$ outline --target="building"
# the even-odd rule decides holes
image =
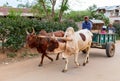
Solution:
[[[98,13],[103,12],[105,16],[107,16],[110,20],[111,23],[117,22],[120,23],[120,5],[116,5],[118,6],[111,6],[99,7],[97,10]]]
[[[5,7],[0,7],[0,17],[4,17],[8,16],[11,12],[12,11],[14,11],[16,13],[20,13],[20,16],[33,17],[33,12],[32,14],[31,9],[27,8],[19,8]]]

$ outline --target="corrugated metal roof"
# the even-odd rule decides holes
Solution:
[[[22,16],[33,16],[33,13],[32,13],[30,8],[12,8],[12,7],[0,7],[0,14],[1,16],[7,16],[9,14],[9,11],[13,10],[17,12],[22,12]],[[28,14],[30,14],[28,15]],[[25,14],[25,15],[24,14]],[[27,14],[27,15],[26,15]]]
[[[103,9],[108,10],[112,10],[120,8],[120,5],[116,5],[118,6],[107,6],[97,8],[99,9]]]

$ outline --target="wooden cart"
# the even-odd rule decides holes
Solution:
[[[110,57],[114,56],[115,52],[115,48],[116,36],[115,34],[107,34],[109,33],[105,34],[101,34],[100,32],[102,28],[102,27],[104,24],[104,22],[100,20],[91,20],[92,24],[93,22],[93,27],[91,32],[93,32],[93,37],[92,41],[93,39],[92,43],[92,47],[99,47],[105,49],[106,49],[106,54],[109,58]]]

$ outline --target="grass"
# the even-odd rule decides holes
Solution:
[[[116,40],[120,40],[120,37],[116,37]]]
[[[116,40],[120,40],[120,36],[116,35]]]
[[[32,54],[25,53],[21,54],[21,58],[22,56],[23,58],[26,57],[34,57],[40,55],[38,54]]]
[[[14,58],[18,55],[15,53],[7,53],[7,57],[12,58]]]

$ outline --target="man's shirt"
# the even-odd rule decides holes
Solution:
[[[82,24],[82,29],[86,29],[91,30],[92,28],[92,23],[89,21],[86,22],[85,20]]]
[[[114,33],[116,32],[114,31],[116,31],[114,27],[110,27],[112,28],[108,27],[108,33],[110,31]]]

